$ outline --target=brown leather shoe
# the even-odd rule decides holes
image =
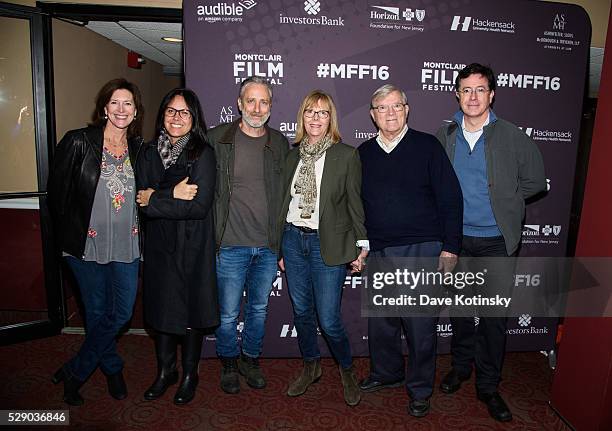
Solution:
[[[317,382],[320,378],[322,373],[319,359],[315,360],[309,361],[304,361],[304,367],[301,374],[289,386],[287,393],[288,396],[295,397],[304,394],[310,385]]]
[[[361,396],[361,392],[358,385],[357,379],[354,372],[354,368],[352,365],[349,369],[344,369],[340,367],[340,371],[341,377],[344,393],[344,398],[347,405],[352,406],[356,406],[360,402]]]

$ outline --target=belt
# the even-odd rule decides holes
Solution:
[[[317,229],[308,228],[308,227],[291,224],[291,226],[295,228],[304,233],[317,233]]]

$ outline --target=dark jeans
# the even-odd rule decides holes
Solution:
[[[298,336],[298,341],[303,358],[308,361],[320,358],[317,336],[317,315],[321,331],[329,344],[331,352],[342,368],[347,369],[353,364],[349,342],[341,317],[341,299],[343,287],[346,276],[346,265],[327,266],[323,261],[320,250],[320,241],[317,233],[305,233],[290,225],[285,226],[282,242],[282,247],[289,293],[293,304],[294,314],[294,320]]]
[[[436,327],[438,316],[433,317],[372,317],[368,319],[368,339],[370,354],[370,375],[374,380],[389,383],[406,379],[406,390],[411,399],[426,399],[432,396],[435,376],[437,340]],[[373,251],[371,255],[379,258],[390,257],[436,257],[440,255],[442,243],[437,241],[402,246],[388,247],[378,251]],[[402,350],[401,331],[403,327],[408,347],[408,366],[406,370]]]
[[[77,354],[67,364],[68,371],[81,381],[85,381],[94,370],[99,366],[104,374],[111,375],[118,373],[123,369],[123,362],[116,350],[116,337],[121,328],[129,321],[132,315],[137,289],[139,260],[137,259],[130,263],[112,262],[105,264],[81,260],[69,255],[66,260],[76,278],[80,290],[85,313],[86,337]]]
[[[473,317],[453,317],[451,309],[451,319],[453,334],[451,343],[452,367],[462,375],[467,376],[471,374],[473,363],[476,370],[476,388],[478,392],[487,393],[496,391],[501,377],[506,341],[506,317],[479,317],[477,326]],[[477,237],[463,236],[461,257],[505,257],[510,259],[496,259],[492,262],[498,266],[495,271],[490,271],[484,290],[485,294],[494,286],[496,293],[510,295],[514,282],[513,276],[515,260],[508,257],[503,237]],[[462,265],[460,257],[458,265]],[[476,316],[479,310],[475,310]],[[460,268],[463,270],[471,268]]]

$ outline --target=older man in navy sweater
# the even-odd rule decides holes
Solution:
[[[378,135],[362,144],[359,149],[362,166],[362,192],[371,257],[440,257],[440,266],[446,271],[452,270],[459,252],[462,234],[462,196],[460,186],[452,166],[443,148],[434,136],[408,128],[407,121],[409,109],[405,93],[398,87],[386,84],[372,94],[370,113],[379,130]],[[432,395],[435,375],[436,335],[437,316],[422,317],[371,317],[368,321],[368,335],[371,360],[370,375],[359,383],[362,391],[369,392],[405,384],[410,400],[408,411],[412,416],[423,417],[429,413],[429,399]],[[402,353],[401,332],[402,326],[408,343],[409,366],[406,372]]]

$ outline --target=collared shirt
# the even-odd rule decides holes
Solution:
[[[387,144],[384,143],[380,131],[378,133],[376,140],[380,147],[388,154],[392,152],[399,143],[404,137],[408,130],[408,126],[404,124],[404,127],[398,136],[393,139]]]
[[[470,147],[470,150],[473,151],[477,141],[481,136],[483,132],[484,127],[490,123],[490,113],[488,113],[487,118],[480,128],[480,129],[472,132],[467,130],[465,124],[465,117],[463,116],[461,127],[462,127],[463,134]]]

